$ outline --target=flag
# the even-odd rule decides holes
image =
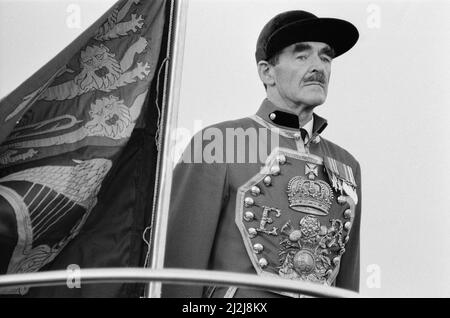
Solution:
[[[0,103],[0,192],[0,274],[35,272],[41,270],[62,269],[74,264],[80,268],[130,266],[142,266],[145,247],[142,237],[151,217],[153,188],[157,154],[155,137],[160,109],[155,109],[158,90],[155,78],[167,51],[167,7],[170,1],[158,0],[124,0],[119,2],[69,46]],[[141,290],[135,286],[117,285],[87,285],[79,289],[71,289],[67,287],[1,290],[0,293],[38,296],[83,296],[90,297],[137,296]]]

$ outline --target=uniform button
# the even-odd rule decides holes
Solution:
[[[344,196],[339,196],[338,199],[338,203],[341,204],[341,205],[346,203],[346,200]]]
[[[263,181],[266,186],[270,186],[272,181],[272,180],[270,176],[266,176]]]
[[[344,241],[346,244],[349,240],[350,239],[349,236],[346,236]]]
[[[291,233],[290,232],[289,239],[290,241],[295,242],[299,241],[302,235],[301,232],[302,231],[296,230]]]
[[[249,207],[254,205],[254,200],[252,198],[248,197],[246,199],[245,197],[244,203],[246,207]]]
[[[263,268],[267,267],[268,263],[266,259],[264,258],[260,258],[258,262],[261,268]]]
[[[262,244],[258,243],[257,243],[253,245],[253,248],[255,252],[256,253],[258,254],[262,252],[264,248]]]
[[[328,232],[328,230],[326,226],[324,225],[321,226],[321,230],[320,234],[322,235],[326,235]]]
[[[279,175],[280,171],[280,167],[277,165],[273,166],[272,166],[270,170],[272,175]]]
[[[296,140],[300,140],[301,138],[301,134],[299,133],[294,133],[294,137]]]
[[[276,114],[275,113],[271,113],[269,116],[269,117],[272,121],[276,119]]]
[[[352,211],[349,209],[348,209],[344,212],[344,216],[346,219],[350,219],[352,214]]]
[[[253,238],[257,236],[257,230],[254,228],[249,228],[248,231],[250,238]]]
[[[259,187],[257,186],[252,186],[251,191],[252,195],[257,196],[261,193],[261,191]]]
[[[284,155],[280,155],[277,157],[277,161],[282,165],[284,165],[286,162],[286,156]]]
[[[252,221],[254,218],[254,214],[252,212],[248,211],[246,212],[245,212],[244,216],[244,220],[248,222]]]
[[[320,136],[316,136],[312,141],[314,144],[318,144],[321,140]]]
[[[348,231],[350,230],[351,226],[351,222],[347,222],[344,224],[344,228]]]
[[[335,257],[333,260],[334,265],[338,266],[336,265],[338,265],[340,261],[340,257]]]

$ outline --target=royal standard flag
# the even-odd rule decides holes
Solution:
[[[135,266],[142,263],[141,238],[152,207],[144,198],[151,198],[156,157],[155,137],[158,111],[151,109],[157,90],[154,82],[167,44],[163,34],[168,30],[166,20],[168,0],[125,0],[119,2],[76,40],[22,85],[0,102],[0,241],[0,274],[26,273],[47,269],[56,269],[75,264],[80,267]],[[111,296],[130,295],[129,288],[121,286],[105,290],[101,285],[79,290],[47,289],[34,289],[34,296]],[[3,294],[33,294],[33,290],[21,288],[0,291]]]

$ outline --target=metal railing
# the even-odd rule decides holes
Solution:
[[[83,284],[106,283],[114,283],[159,282],[177,284],[211,285],[245,287],[248,288],[297,293],[310,296],[321,297],[348,298],[360,297],[357,293],[334,287],[330,287],[312,283],[306,282],[259,276],[250,274],[246,274],[217,271],[194,270],[182,269],[166,269],[156,270],[141,268],[100,268],[96,269],[81,269],[76,277]],[[26,287],[58,286],[65,285],[74,278],[71,273],[65,270],[59,270],[57,271],[51,271],[32,273],[0,275],[0,289]]]

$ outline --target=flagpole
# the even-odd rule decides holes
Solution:
[[[155,216],[152,224],[153,230],[151,241],[151,270],[158,270],[163,269],[164,265],[164,260],[169,207],[170,203],[170,193],[172,182],[172,175],[173,159],[171,155],[171,150],[174,149],[176,140],[172,135],[175,131],[174,127],[176,127],[178,118],[179,92],[180,92],[184,47],[186,24],[188,4],[188,0],[172,0],[169,19],[168,51],[169,61],[166,71],[167,76],[165,86],[162,117],[160,125],[161,133],[160,149],[158,154],[157,177],[158,182],[155,185],[155,198],[156,208],[153,212]],[[147,287],[144,297],[151,298],[157,298],[161,297],[161,282],[151,282]]]

